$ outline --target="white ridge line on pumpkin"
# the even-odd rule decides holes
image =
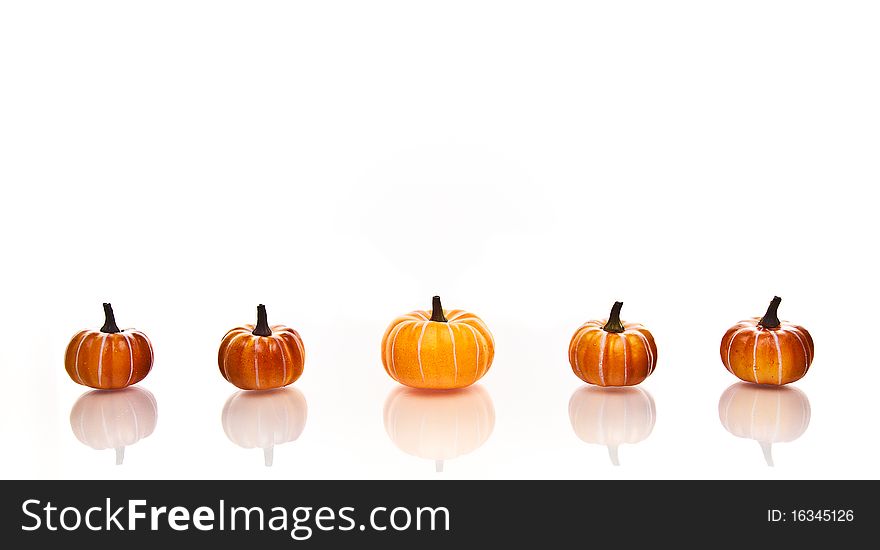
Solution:
[[[297,346],[298,350],[300,354],[300,357],[304,366],[305,360],[305,354],[304,345],[302,341],[301,337],[298,332],[293,329],[287,329],[292,331],[293,339]]]
[[[478,317],[472,316],[465,319],[458,319],[457,323],[463,325],[467,326],[491,342],[494,347],[494,342],[492,339],[491,334],[484,324],[482,324],[478,327],[472,326],[471,321],[480,321]],[[490,366],[487,358],[487,364],[484,368],[480,368],[480,374],[476,377],[478,378],[482,377],[488,370]],[[465,314],[469,316],[473,314]],[[482,348],[482,345],[478,346]]]
[[[808,351],[800,335],[796,330],[791,330],[789,333],[789,329],[783,326],[782,331],[785,333],[793,335],[798,341],[802,348],[803,353],[804,357],[804,367],[803,374],[800,376],[803,377],[806,373],[809,366],[809,358]]]
[[[258,362],[258,351],[257,347],[261,337],[259,336],[253,336],[252,341],[253,339],[254,344],[253,348],[254,361],[255,381],[256,389],[260,389],[259,373]]]
[[[97,384],[100,386],[102,383],[102,373],[103,361],[104,347],[106,342],[107,334],[105,333],[102,337],[101,345],[99,353],[99,359],[97,369]]]
[[[479,377],[480,367],[480,348],[482,347],[478,340],[477,336],[477,332],[475,328],[469,324],[463,322],[463,326],[469,327],[473,335],[476,352],[475,370],[473,384],[477,381]]]
[[[426,329],[430,322],[431,321],[427,321],[422,324],[422,330],[421,330],[417,345],[417,353],[418,363],[419,369],[423,383],[425,380],[425,376],[422,364],[421,351],[421,347],[424,334]]]
[[[89,331],[85,330],[80,333],[82,337],[78,345],[76,350],[74,363],[75,367],[75,371],[80,384],[85,385],[80,372],[78,359],[79,357],[80,349],[83,343],[88,335]]]
[[[480,371],[480,377],[484,376],[488,371],[491,365],[494,355],[494,344],[490,344],[486,339],[482,331],[478,330],[477,327],[473,327],[481,337],[481,343],[480,347],[483,348],[483,344],[485,344],[485,348],[486,355],[484,361],[486,364],[481,366]],[[490,350],[490,345],[492,346]],[[491,340],[491,334],[490,337]]]
[[[782,360],[782,356],[780,344],[778,337],[775,331],[770,331],[771,336],[773,337],[776,348],[777,354],[777,370],[778,382],[781,386],[782,380],[783,369]]]
[[[448,322],[446,323],[452,346],[452,352],[454,367],[454,376],[453,383],[457,385],[458,372],[457,357],[456,353],[455,336],[451,327]]]
[[[150,341],[143,332],[136,330],[128,329],[134,334],[140,334],[144,339],[147,344],[148,348],[150,352],[150,365],[152,365],[154,358],[152,345],[151,345]]]
[[[450,317],[450,318],[446,320],[450,322],[460,319],[468,314],[468,312],[462,310],[454,314],[454,317]]]
[[[397,324],[389,334],[389,338],[392,332],[394,335],[391,341],[390,352],[390,361],[388,361],[387,356],[389,351],[382,350],[386,355],[386,362],[390,363],[392,372],[393,372],[392,376],[394,379],[399,381],[399,376],[396,369],[395,356],[395,346],[397,337],[402,330],[403,327],[409,323],[419,322],[415,320],[406,320]]]
[[[399,334],[401,332],[408,322],[417,322],[416,320],[412,319],[407,321],[401,321],[395,324],[389,333],[389,338],[386,342],[385,349],[383,349],[383,356],[386,361],[386,365],[390,365],[390,374],[394,380],[399,380],[399,376],[396,369],[395,352],[396,341]]]
[[[645,347],[646,353],[649,363],[646,377],[653,373],[656,363],[655,364],[654,354],[649,342],[647,336],[639,330],[635,330],[634,333],[638,335],[641,339]]]
[[[743,331],[748,329],[748,327],[744,327],[737,330],[731,337],[728,344],[727,357],[727,361],[724,363],[727,370],[733,374],[735,374],[730,364],[730,357],[732,348],[737,336]]]
[[[812,344],[812,339],[809,335],[808,331],[802,327],[796,325],[792,325],[793,331],[799,335],[803,339],[805,343],[808,341]],[[814,351],[811,347],[807,347],[807,353],[809,357],[810,364],[814,358]]]
[[[812,345],[813,341],[808,332],[805,328],[795,325],[794,326],[803,337],[807,340],[809,340]],[[814,358],[814,348],[810,347],[812,348],[808,348],[808,352],[810,356],[810,363]]]
[[[647,344],[646,339],[642,333],[636,330],[636,331],[631,332],[640,338],[641,343],[645,346],[645,351],[647,363],[646,370],[646,377],[650,375],[653,364],[652,365],[651,353]]]
[[[804,328],[798,325],[789,325],[799,333],[805,338],[808,338],[808,331]],[[813,360],[814,350],[808,350],[810,357],[810,362]],[[813,339],[809,338],[811,341]]]
[[[622,333],[620,333],[619,336],[622,342],[623,346],[624,368],[624,378],[623,382],[626,386],[627,378],[627,366],[628,368],[626,353],[627,355],[627,343],[626,336]]]
[[[247,333],[241,332],[232,337],[232,339],[227,342],[223,359],[223,367],[224,377],[231,382],[229,378],[227,361],[228,363],[228,350],[237,339]]]
[[[129,366],[130,373],[127,381],[126,386],[130,385],[134,374],[134,369],[133,354],[132,345],[127,334],[123,331],[121,333],[125,340],[129,350],[130,361]]]
[[[282,383],[287,384],[287,371],[285,354],[286,348],[285,344],[281,336],[277,336],[273,335],[272,339],[277,343],[278,347],[282,360]]]
[[[753,349],[753,367],[752,365],[754,378],[755,383],[759,383],[758,379],[757,368],[757,351],[759,342],[759,338],[761,334],[760,330],[756,329],[755,334],[755,341]]]
[[[598,372],[601,384],[604,386],[605,384],[603,364],[604,364],[604,358],[607,336],[608,332],[604,331],[600,339],[599,359],[598,364]]]
[[[473,321],[478,323],[483,328],[491,343],[494,348],[494,339],[490,331],[485,323],[478,317],[474,316],[463,321],[469,322]]]
[[[596,321],[588,321],[584,323],[578,328],[578,331],[582,329],[587,327],[596,328],[601,328],[602,324]]]
[[[579,347],[583,337],[586,333],[590,332],[589,330],[585,331],[579,329],[580,335],[577,340],[575,344],[574,354],[575,360],[575,366],[580,374],[583,379],[586,376],[580,366],[579,361]]]

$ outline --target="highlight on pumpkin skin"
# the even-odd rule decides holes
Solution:
[[[726,389],[720,397],[718,406],[719,416],[722,426],[736,437],[754,440],[758,442],[767,465],[773,467],[772,447],[774,443],[794,441],[804,434],[809,425],[811,414],[810,402],[806,394],[797,388],[789,386],[779,387],[738,382]]]
[[[74,382],[91,388],[107,390],[120,389],[137,383],[144,379],[152,368],[154,357],[152,344],[145,334],[135,329],[119,329],[110,303],[103,303],[105,318],[104,325],[98,330],[85,329],[74,335],[67,347],[64,360],[66,372]]]
[[[297,331],[283,325],[269,325],[265,306],[261,303],[257,308],[257,324],[246,324],[232,329],[226,333],[221,342],[218,354],[218,363],[221,375],[232,384],[244,390],[268,390],[286,386],[296,381],[304,370],[305,353],[303,341]]]
[[[602,386],[632,386],[640,383],[654,372],[657,362],[657,346],[651,333],[641,324],[622,321],[619,317],[623,302],[615,302],[607,319],[588,321],[576,330],[570,341],[569,350],[569,361],[574,374],[587,383]]]
[[[777,296],[773,298],[764,316],[741,321],[728,329],[721,341],[720,352],[722,363],[729,372],[746,382],[769,385],[784,385],[799,380],[808,372],[814,356],[814,344],[811,335],[805,328],[787,321],[781,321],[778,316],[778,309],[782,299]]]
[[[569,417],[575,434],[584,442],[606,446],[611,463],[615,466],[620,465],[618,449],[623,443],[636,444],[648,438],[652,432],[656,419],[656,409],[654,400],[650,393],[641,388],[626,387],[610,388],[591,386],[583,386],[572,394],[569,403]]]
[[[74,404],[69,415],[71,429],[75,437],[84,444],[96,450],[114,449],[116,458],[116,466],[123,463],[126,448],[131,446],[152,434],[157,424],[158,412],[156,400],[152,393],[143,388],[130,387],[117,391],[92,390],[81,395]]]
[[[308,414],[307,402],[303,394],[295,388],[290,387],[261,392],[237,391],[228,398],[222,410],[221,418],[223,429],[230,441],[239,446],[248,449],[257,448],[262,449],[265,467],[272,467],[274,460],[274,450],[276,446],[297,440],[304,430]]]
[[[491,395],[480,385],[473,385],[466,388],[440,392],[411,388],[399,387],[390,392],[385,401],[383,412],[384,425],[388,436],[399,449],[410,455],[433,461],[436,473],[442,472],[446,462],[475,451],[487,441],[494,429],[495,413]]]
[[[421,389],[455,389],[469,386],[484,376],[491,366],[494,356],[494,340],[485,323],[475,315],[460,309],[444,310],[439,296],[433,296],[431,311],[417,310],[396,318],[387,328],[382,338],[381,347],[383,366],[390,377],[403,385]]]

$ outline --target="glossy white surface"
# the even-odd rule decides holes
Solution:
[[[877,478],[879,461],[876,330],[880,93],[877,3],[736,2],[447,2],[440,6],[412,2],[242,3],[5,2],[0,7],[0,178],[1,183],[0,416],[0,475],[18,478]],[[382,370],[378,345],[386,325],[398,314],[428,306],[433,295],[482,316],[496,339],[496,360],[477,391],[484,408],[456,407],[458,440],[433,403],[407,402],[405,413],[426,422],[389,435],[385,414],[398,388]],[[816,342],[816,359],[794,395],[811,413],[793,429],[761,424],[790,421],[774,412],[743,421],[718,410],[735,379],[722,366],[717,349],[725,330],[740,319],[762,314],[773,295],[782,296],[781,317],[806,326]],[[61,365],[67,340],[79,329],[100,326],[102,301],[112,301],[120,325],[142,329],[155,345],[155,369],[139,386],[153,395],[156,409],[123,403],[111,419],[76,408],[88,390],[70,381]],[[623,319],[645,323],[659,343],[658,368],[642,387],[651,400],[570,410],[586,391],[567,365],[568,338],[584,320],[603,317],[616,299],[624,301]],[[218,374],[216,349],[226,329],[253,320],[257,303],[268,305],[269,321],[293,326],[303,335],[308,359],[291,401],[224,408],[238,391]],[[775,467],[768,467],[757,441],[770,439]],[[621,466],[613,466],[605,447],[614,436]]]

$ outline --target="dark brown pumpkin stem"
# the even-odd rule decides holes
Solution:
[[[442,305],[441,304],[441,300],[439,296],[434,296],[432,302],[432,315],[430,320],[436,322],[448,322],[443,313]]]
[[[252,333],[253,335],[262,336],[271,336],[272,332],[268,324],[267,319],[266,306],[260,303],[257,308],[257,323]]]
[[[105,322],[99,331],[106,333],[113,334],[121,332],[116,323],[115,316],[110,303],[103,303],[103,307],[105,315]]]
[[[615,333],[621,333],[625,331],[625,328],[622,323],[620,317],[620,313],[623,303],[618,301],[614,303],[607,322],[603,327],[604,331]]]
[[[781,297],[775,296],[771,302],[764,316],[759,323],[759,326],[766,328],[778,328],[781,324],[781,323],[778,317],[778,308],[781,302]]]

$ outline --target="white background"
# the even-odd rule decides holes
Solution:
[[[880,148],[880,6],[875,2],[754,1],[732,2],[4,2],[0,8],[0,235],[2,246],[0,332],[2,477],[87,478],[877,478],[879,457],[877,400],[880,365],[876,350],[878,152]],[[408,434],[451,454],[468,450],[435,474],[432,457],[407,455],[388,437],[382,407],[396,385],[382,370],[378,349],[386,324],[398,314],[429,306],[431,295],[482,316],[496,337],[497,358],[481,385],[494,404],[494,430],[478,449],[458,449],[441,434]],[[781,316],[808,327],[816,341],[816,360],[799,387],[813,411],[808,429],[794,441],[774,445],[776,467],[766,467],[758,443],[731,435],[719,421],[718,399],[735,380],[719,361],[719,338],[738,319],[762,314],[774,293],[783,297]],[[582,386],[567,364],[568,339],[580,322],[605,315],[614,300],[624,300],[623,318],[647,324],[659,344],[659,365],[644,387],[656,402],[656,425],[644,441],[620,447],[621,467],[612,467],[604,447],[579,440],[569,419],[568,400]],[[263,467],[260,449],[242,449],[223,432],[221,409],[234,390],[217,372],[216,349],[226,329],[253,320],[259,302],[267,304],[270,320],[298,328],[308,354],[304,376],[294,385],[308,403],[308,420],[298,440],[276,446],[274,467]],[[148,333],[157,352],[154,370],[142,384],[159,403],[155,432],[127,448],[124,465],[115,467],[112,450],[93,450],[73,436],[69,412],[85,389],[69,380],[63,368],[63,351],[74,332],[102,324],[101,301],[112,301],[120,324]]]

